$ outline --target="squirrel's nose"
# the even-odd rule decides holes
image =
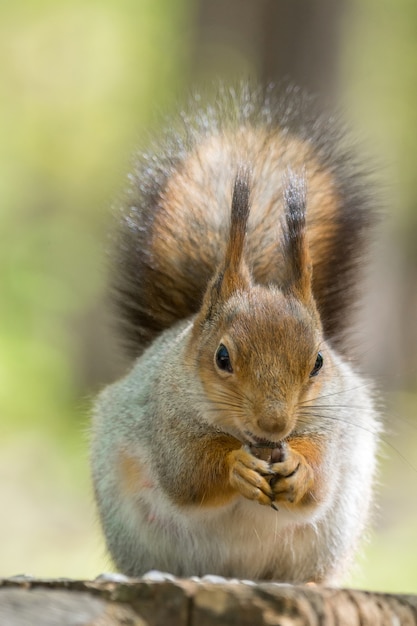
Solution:
[[[291,415],[287,409],[280,410],[275,409],[264,413],[258,418],[257,423],[259,429],[263,432],[268,434],[272,434],[276,437],[284,437],[292,430],[293,426],[292,422],[293,422]]]

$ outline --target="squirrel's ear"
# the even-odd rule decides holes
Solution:
[[[234,183],[231,210],[231,218],[229,236],[223,267],[218,274],[216,282],[219,295],[223,299],[227,299],[230,295],[238,290],[246,289],[250,284],[250,275],[243,256],[247,225],[250,209],[250,173],[247,167],[241,166],[238,170]]]
[[[249,289],[251,282],[251,276],[243,255],[248,218],[250,210],[250,173],[247,167],[241,166],[238,170],[234,183],[231,208],[231,217],[229,235],[224,260],[208,286],[203,302],[202,313],[206,319],[210,317],[211,312],[218,303],[227,300],[233,293]]]
[[[310,257],[306,232],[306,184],[304,175],[297,175],[290,169],[284,180],[285,218],[282,224],[282,248],[287,275],[284,283],[281,287],[284,292],[291,293],[306,305],[311,305],[313,299],[312,292],[312,265]]]

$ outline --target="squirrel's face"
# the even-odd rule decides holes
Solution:
[[[276,442],[289,435],[297,426],[297,413],[301,403],[316,395],[321,385],[322,371],[327,352],[321,333],[316,311],[312,311],[292,296],[285,296],[277,289],[257,286],[248,291],[234,294],[209,321],[203,331],[197,351],[197,368],[208,399],[207,419],[241,440],[249,442]]]

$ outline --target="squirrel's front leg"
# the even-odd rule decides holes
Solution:
[[[178,446],[176,462],[174,471],[167,473],[161,465],[159,476],[160,484],[173,501],[180,505],[219,506],[227,503],[239,495],[266,505],[272,505],[274,495],[268,481],[276,474],[268,462],[257,458],[236,439],[228,435],[219,434],[187,439],[188,447],[183,449]]]
[[[242,495],[247,498],[268,506],[274,502],[279,501],[295,505],[308,505],[319,501],[323,490],[322,470],[324,441],[318,436],[311,436],[307,437],[294,437],[272,451],[268,460],[257,458],[256,451],[246,447],[235,450],[228,454],[230,484]]]
[[[282,450],[280,462],[270,464],[274,475],[270,482],[270,486],[273,493],[273,500],[284,502],[294,505],[305,505],[317,503],[321,498],[324,485],[322,480],[323,446],[324,442],[321,437],[308,436],[310,437],[294,437],[287,442]]]
[[[314,438],[294,438],[286,444],[284,457],[276,463],[257,458],[248,447],[242,445],[235,439],[227,435],[199,437],[188,441],[187,455],[177,457],[175,471],[167,472],[161,470],[159,480],[166,492],[178,505],[218,506],[224,504],[239,495],[264,505],[270,505],[276,500],[298,503],[303,499],[315,499],[317,492],[316,478],[320,474],[321,456],[321,448]],[[191,440],[194,445],[190,456]]]

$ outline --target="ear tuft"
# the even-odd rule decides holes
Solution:
[[[225,258],[225,270],[231,273],[238,273],[240,269],[242,261],[247,225],[250,209],[250,171],[248,167],[241,165],[238,170],[234,183],[231,210],[231,217],[229,237]]]
[[[234,182],[231,207],[230,227],[224,260],[210,282],[204,297],[202,308],[196,320],[196,328],[200,324],[211,318],[219,303],[226,301],[234,292],[247,289],[251,283],[250,273],[244,259],[244,249],[247,226],[250,209],[250,169],[245,166],[239,166]]]
[[[218,272],[216,282],[219,296],[224,300],[231,296],[235,291],[247,289],[250,284],[250,276],[249,271],[244,260],[244,250],[247,226],[251,203],[250,202],[250,171],[247,166],[241,165],[238,169],[234,182],[231,207],[231,212],[229,236],[225,254],[224,262],[221,268]]]
[[[305,174],[296,174],[293,170],[289,170],[284,180],[285,220],[282,226],[282,248],[287,271],[287,283],[283,286],[284,290],[291,292],[306,303],[310,302],[312,297],[311,286],[311,264],[306,233],[306,200],[307,196]]]

